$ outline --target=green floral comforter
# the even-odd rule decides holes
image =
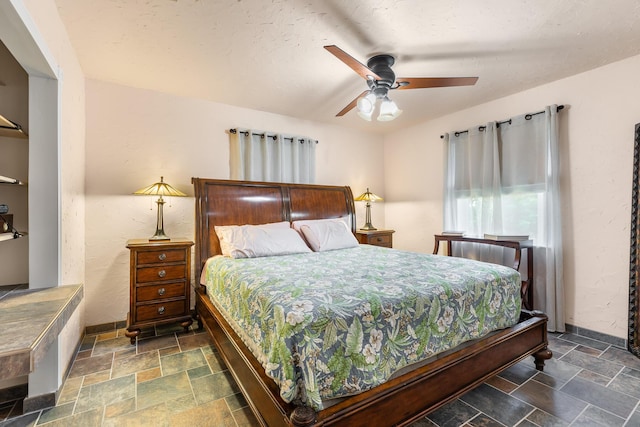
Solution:
[[[322,409],[322,400],[357,393],[383,383],[397,370],[495,330],[514,325],[519,318],[521,303],[519,273],[511,268],[459,258],[406,252],[366,245],[355,248],[315,253],[247,259],[233,259],[217,256],[207,262],[202,279],[213,302],[225,315],[271,377],[278,383],[283,400]]]

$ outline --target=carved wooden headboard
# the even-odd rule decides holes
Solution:
[[[355,210],[353,196],[349,186],[334,186],[224,180],[197,178],[192,178],[195,193],[196,239],[195,252],[196,266],[199,272],[208,258],[221,253],[218,239],[214,229],[215,225],[229,225],[260,224],[283,221],[349,217],[352,230],[355,232]]]

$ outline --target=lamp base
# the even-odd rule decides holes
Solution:
[[[159,198],[156,202],[158,206],[157,215],[157,225],[155,234],[148,241],[165,241],[171,239],[165,234],[163,224],[163,209],[164,201],[161,194]]]
[[[149,238],[149,241],[163,241],[170,240],[170,238],[165,234],[163,229],[157,229],[155,233],[152,237]]]
[[[167,241],[171,239],[167,236],[154,236],[147,239],[151,242],[152,241]]]
[[[373,226],[373,225],[369,223],[367,223],[361,228],[360,229],[360,230],[367,231],[374,231],[378,229],[374,227]]]
[[[367,200],[365,212],[365,223],[363,227],[359,229],[365,231],[369,231],[378,230],[372,225],[371,220],[370,204]]]

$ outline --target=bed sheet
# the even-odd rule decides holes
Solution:
[[[355,394],[383,383],[398,370],[496,330],[514,325],[519,319],[521,303],[519,273],[508,267],[460,258],[409,252],[366,245],[360,247],[325,252],[247,259],[234,259],[218,256],[208,260],[202,273],[201,281],[213,303],[223,314],[279,387],[281,397],[286,401],[322,409],[324,400]]]

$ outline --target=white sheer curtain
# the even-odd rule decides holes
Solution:
[[[451,136],[446,135],[447,153],[445,189],[445,230],[464,230],[467,235],[480,236],[485,232],[497,232],[502,228],[501,185],[499,163],[499,155],[497,127],[495,121],[484,126],[463,132],[457,132]]]
[[[445,135],[446,153],[444,216],[444,230],[461,230],[470,235],[481,236],[485,233],[530,235],[534,242],[534,308],[545,311],[549,318],[548,330],[562,332],[565,328],[561,225],[558,168],[558,138],[557,105],[545,107],[544,113],[522,115],[500,123],[492,122],[482,127]],[[493,249],[489,255],[479,255],[485,260],[494,262],[506,255]],[[475,257],[477,248],[470,248],[466,251]],[[521,270],[526,271],[526,263],[522,263]]]
[[[498,142],[498,126],[496,122],[491,122],[483,126],[453,134],[450,139],[446,139],[448,145],[447,156],[447,178],[445,182],[445,230],[459,230],[470,236],[482,236],[485,232],[502,234],[503,224],[502,193],[500,169],[500,152]],[[468,243],[453,245],[453,255],[495,263],[511,265],[514,251],[500,247]]]
[[[232,129],[229,134],[230,148],[230,178],[240,180],[299,183],[315,183],[315,153],[317,141],[305,137],[270,133],[251,129]]]

